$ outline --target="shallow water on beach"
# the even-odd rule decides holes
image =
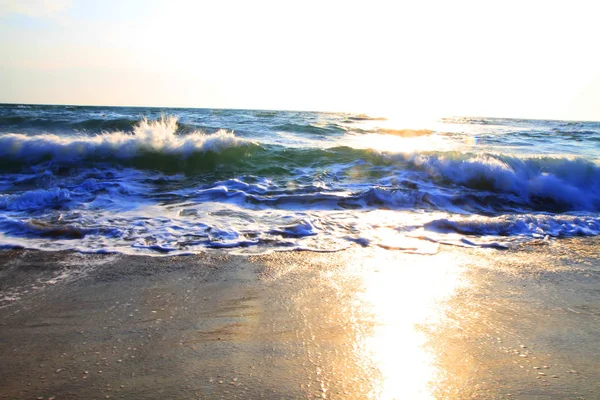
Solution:
[[[253,254],[292,250],[337,251],[354,246],[380,247],[421,254],[436,252],[441,243],[470,247],[513,248],[522,241],[596,235],[600,234],[600,122],[553,121],[458,117],[416,122],[400,117],[335,113],[246,110],[0,105],[0,246],[32,249],[155,255],[196,253],[211,248],[227,249],[235,253]]]

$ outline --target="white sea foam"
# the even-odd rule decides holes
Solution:
[[[168,154],[175,154],[185,157],[198,152],[220,152],[227,148],[251,145],[249,141],[236,137],[233,132],[224,130],[208,135],[199,131],[185,135],[176,135],[177,125],[177,117],[164,117],[155,121],[150,121],[143,119],[135,126],[132,133],[118,131],[90,136],[61,136],[53,134],[41,134],[33,136],[15,133],[0,135],[0,157],[23,159],[34,161],[47,157],[62,161],[72,161],[90,157],[105,158],[103,157],[131,158],[139,155],[143,152],[158,152]]]
[[[490,218],[478,216],[458,219],[437,219],[424,224],[425,230],[444,233],[449,232],[479,236],[518,236],[539,238],[547,236],[554,237],[589,236],[600,235],[600,218],[592,216],[575,216],[563,215],[559,216],[545,215],[511,215]]]
[[[416,213],[409,211],[379,211],[355,213],[321,210],[290,211],[270,209],[248,210],[236,204],[205,202],[194,205],[187,203],[166,207],[154,204],[118,213],[97,210],[66,212],[64,219],[49,219],[37,220],[31,217],[5,216],[0,217],[0,246],[17,246],[46,250],[74,250],[84,252],[115,252],[129,254],[150,254],[155,255],[196,253],[211,248],[256,248],[242,251],[252,253],[276,250],[303,250],[333,251],[355,243],[362,246],[378,246],[401,251],[430,253],[438,250],[425,242],[432,242],[471,246],[503,248],[508,245],[503,242],[532,238],[586,236],[600,235],[600,218],[595,216],[551,215],[507,215],[496,217],[472,216],[450,217],[445,213]]]
[[[600,210],[600,167],[593,162],[580,159],[544,157],[530,157],[524,158],[483,154],[445,153],[424,154],[414,153],[400,156],[418,168],[423,170],[434,179],[456,183],[479,190],[488,190],[501,193],[511,193],[521,198],[523,203],[530,203],[534,198],[547,199],[573,210]]]
[[[59,205],[70,200],[71,195],[69,191],[65,189],[54,188],[49,190],[39,189],[30,191],[17,195],[0,195],[0,209],[4,209],[12,211],[21,211],[43,209],[47,207]]]

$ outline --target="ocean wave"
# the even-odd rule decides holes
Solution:
[[[443,153],[418,153],[398,156],[401,160],[409,162],[416,168],[425,172],[433,179],[443,184],[458,184],[470,189],[515,195],[519,202],[542,209],[566,211],[570,210],[593,211],[600,210],[600,167],[593,162],[582,159],[551,157],[533,157],[525,158],[488,154],[475,154],[452,152]]]
[[[383,121],[387,120],[387,118],[381,117],[372,117],[365,114],[359,114],[357,115],[351,115],[346,117],[347,120],[352,121]]]
[[[594,142],[600,141],[600,129],[595,131],[591,130],[579,129],[573,130],[569,130],[554,128],[552,134],[564,141],[589,142],[589,141]],[[538,133],[538,137],[547,139],[545,132]]]
[[[486,236],[521,236],[537,238],[550,237],[595,236],[600,235],[600,218],[591,216],[573,216],[563,215],[559,216],[545,215],[511,215],[491,218],[483,217],[472,217],[465,219],[454,220],[450,219],[437,219],[429,222],[424,225],[425,230],[441,233],[458,233],[463,235]]]
[[[76,131],[98,133],[98,132],[123,131],[131,132],[139,122],[139,119],[117,118],[119,119],[94,118],[74,121],[66,118],[46,118],[26,116],[16,116],[4,116],[0,117],[0,129],[25,130],[31,130],[35,129],[40,132],[63,131]]]
[[[329,148],[292,148],[276,145],[264,145],[237,137],[231,132],[223,130],[211,135],[199,133],[176,135],[176,118],[148,122],[144,119],[136,127],[133,133],[116,132],[91,136],[74,136],[6,134],[0,137],[0,167],[5,170],[26,169],[37,163],[45,168],[58,168],[62,165],[95,168],[96,162],[138,169],[174,173],[207,174],[216,179],[238,176],[261,176],[266,177],[289,176],[291,180],[300,179],[314,181],[314,176],[321,176],[324,181],[341,182],[337,186],[342,191],[355,193],[353,196],[339,200],[327,196],[312,200],[305,199],[307,203],[338,202],[341,207],[357,207],[356,193],[363,193],[359,203],[378,204],[382,207],[395,208],[401,196],[419,200],[413,205],[426,209],[433,208],[489,213],[518,210],[563,212],[570,211],[600,211],[600,166],[591,161],[580,158],[554,157],[522,157],[487,153],[435,152],[394,153],[340,146]],[[368,178],[370,189],[358,192],[351,183],[362,176]],[[295,200],[282,198],[275,201],[282,203]]]
[[[263,110],[255,110],[253,114],[257,117],[262,118],[270,119],[277,116],[279,112],[275,111]]]
[[[345,133],[347,131],[342,127],[333,123],[324,125],[306,124],[300,124],[289,123],[278,125],[273,127],[272,130],[276,131],[280,131],[296,133],[307,133],[320,135],[341,134]]]
[[[444,117],[439,120],[443,123],[454,124],[462,124],[483,125],[489,125],[495,123],[496,119],[477,117]]]
[[[176,117],[165,117],[155,121],[141,120],[134,126],[132,134],[120,131],[89,136],[62,136],[51,134],[43,134],[32,136],[15,133],[0,135],[0,157],[11,160],[25,160],[30,163],[49,159],[54,161],[71,162],[87,159],[129,159],[153,153],[177,155],[179,157],[186,158],[198,153],[218,153],[228,149],[250,147],[254,143],[237,137],[231,132],[222,130],[210,135],[199,132],[183,135],[176,135],[178,126]]]
[[[119,119],[88,119],[81,121],[71,122],[64,127],[66,128],[81,131],[100,132],[121,131],[125,131],[129,132],[133,130],[140,120],[121,118]]]
[[[432,211],[436,210],[464,214],[475,212],[488,212],[514,211],[519,205],[507,198],[488,193],[458,193],[447,190],[433,190],[426,188],[418,189],[416,183],[409,181],[398,182],[394,187],[371,187],[365,190],[346,191],[321,185],[308,185],[291,189],[285,187],[267,186],[260,184],[248,184],[231,178],[196,190],[188,190],[176,194],[177,197],[196,203],[214,202],[234,204],[241,207],[266,210],[275,209],[292,211],[297,210],[409,210],[415,209]]]
[[[575,137],[579,135],[586,136],[592,135],[599,134],[600,132],[591,130],[571,129],[567,130],[558,128],[554,128],[553,127],[552,132],[562,135],[569,136],[575,136]],[[543,134],[543,132],[540,133]]]
[[[16,195],[0,195],[0,210],[19,211],[41,210],[49,208],[56,208],[61,206],[70,201],[71,197],[69,190],[57,188],[53,188],[48,190],[40,189],[30,191]]]

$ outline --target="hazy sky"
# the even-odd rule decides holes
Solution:
[[[253,1],[55,0],[0,0],[0,102],[287,109],[363,112],[402,115],[465,115],[600,120],[600,59],[597,9],[593,1],[364,1]]]

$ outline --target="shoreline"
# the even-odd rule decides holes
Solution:
[[[285,252],[259,256],[235,256],[210,252],[192,256],[156,257],[6,250],[0,251],[0,310],[0,398],[124,398],[128,399],[267,398],[437,398],[442,399],[495,398],[595,398],[600,380],[600,340],[596,329],[600,320],[600,278],[599,237],[528,243],[515,252],[442,246],[436,255],[418,255],[371,248],[354,248],[337,253]]]

